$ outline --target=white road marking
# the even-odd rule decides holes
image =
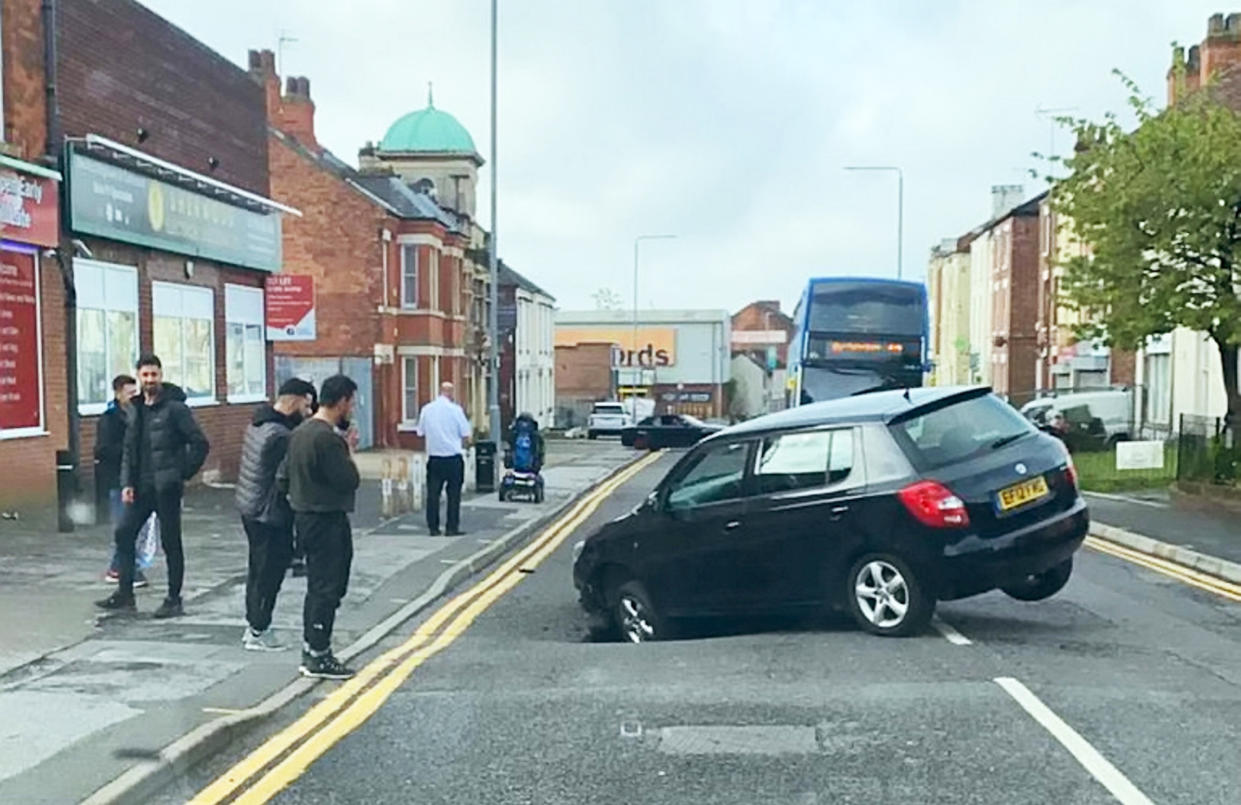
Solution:
[[[1058,716],[1019,680],[1009,677],[998,677],[993,680],[1013,698],[1042,726],[1073,755],[1075,759],[1123,805],[1152,805],[1151,800],[1145,795],[1078,733]]]
[[[937,615],[932,618],[931,624],[947,641],[954,645],[961,646],[967,646],[972,645],[972,641],[949,624],[941,620]]]
[[[202,712],[210,714],[229,715],[233,715],[244,712],[244,710],[240,709],[213,707],[202,707]]]
[[[1158,508],[1169,508],[1169,504],[1161,502],[1145,500],[1125,495],[1088,491],[1083,493],[1085,495],[1110,500],[1141,505]]]

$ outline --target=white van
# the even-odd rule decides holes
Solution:
[[[1134,419],[1134,393],[1132,388],[1066,392],[1037,398],[1022,406],[1021,413],[1037,425],[1047,425],[1057,416],[1062,417],[1066,425],[1074,431],[1082,431],[1082,435],[1090,435],[1107,444],[1130,439],[1133,435]]]

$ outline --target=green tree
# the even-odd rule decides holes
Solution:
[[[1241,418],[1241,395],[1238,391],[1238,349],[1241,345],[1241,170],[1241,115],[1215,100],[1210,87],[1191,93],[1178,92],[1178,102],[1158,111],[1131,81],[1122,77],[1139,124],[1130,132],[1111,113],[1100,123],[1082,119],[1065,119],[1078,138],[1074,155],[1062,161],[1070,174],[1055,181],[1051,202],[1072,235],[1089,246],[1090,254],[1067,260],[1064,292],[1071,305],[1090,314],[1078,335],[1131,349],[1139,348],[1151,336],[1168,333],[1179,325],[1204,332],[1218,345],[1230,420]]]

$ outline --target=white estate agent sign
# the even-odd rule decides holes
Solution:
[[[1162,469],[1164,465],[1164,443],[1155,439],[1146,441],[1130,441],[1118,442],[1116,446],[1116,470]]]

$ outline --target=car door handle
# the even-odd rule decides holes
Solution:
[[[845,505],[838,505],[840,506],[835,506],[830,509],[830,519],[835,520],[839,520],[843,515],[849,511],[849,506]]]
[[[741,521],[737,520],[727,522],[724,526],[724,531],[732,531],[736,529],[741,525]]]

